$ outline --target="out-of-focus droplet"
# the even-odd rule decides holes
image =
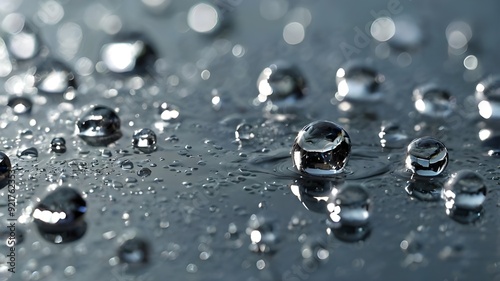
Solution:
[[[152,13],[157,14],[159,14],[163,12],[168,9],[168,8],[172,3],[174,1],[170,0],[141,0],[141,1],[146,8]]]
[[[255,252],[268,253],[276,251],[275,247],[278,241],[278,236],[276,230],[275,222],[271,219],[262,215],[252,214],[248,222],[246,232],[249,236],[251,241],[250,249]]]
[[[46,1],[40,2],[40,7],[38,10],[37,15],[40,20],[44,23],[48,25],[54,25],[60,22],[64,15],[64,9],[62,5],[58,2],[53,0],[50,0]]]
[[[147,68],[152,65],[157,58],[156,52],[150,43],[144,36],[134,33],[124,33],[116,36],[113,42],[104,45],[101,49],[101,58],[106,66],[111,72],[120,73],[143,72],[147,71]]]
[[[10,59],[8,50],[4,40],[0,37],[0,77],[6,77],[12,72],[13,68],[13,67],[12,63]]]
[[[76,123],[76,132],[78,136],[88,144],[94,146],[105,146],[118,140],[122,135],[120,128],[120,119],[114,110],[105,106],[99,105],[93,107],[79,118]]]
[[[161,120],[166,122],[170,122],[174,121],[179,118],[180,112],[179,108],[176,106],[166,102],[164,102],[160,104],[159,108],[159,112]]]
[[[263,18],[267,20],[276,20],[284,16],[288,10],[288,7],[289,3],[285,0],[261,0],[259,8],[260,8],[260,13]]]
[[[406,145],[408,137],[407,135],[397,123],[391,122],[384,122],[381,127],[381,129],[378,135],[380,139],[380,143],[382,147],[387,148],[402,148]]]
[[[139,238],[134,237],[134,238],[126,240],[119,246],[117,253],[118,259],[119,257],[120,262],[125,263],[131,265],[135,265],[144,264],[148,262],[149,258],[149,244],[145,241]]]
[[[423,137],[414,140],[408,145],[405,163],[406,169],[410,170],[414,175],[428,177],[432,177],[440,175],[445,169],[448,164],[448,152],[444,144],[438,140],[431,137]]]
[[[372,102],[380,100],[382,96],[380,89],[380,85],[385,79],[385,77],[370,67],[354,62],[350,62],[337,70],[336,75],[337,92],[335,93],[335,97],[338,101],[357,102]]]
[[[19,96],[11,96],[8,101],[8,106],[12,108],[13,112],[18,115],[29,114],[31,113],[32,108],[33,104],[31,100],[27,97]]]
[[[402,16],[393,18],[395,28],[395,32],[393,36],[387,41],[392,48],[397,49],[403,51],[408,51],[413,50],[419,47],[423,43],[424,39],[424,34],[423,30],[419,24],[414,18],[407,16]]]
[[[14,58],[18,60],[26,60],[31,59],[38,55],[41,49],[40,40],[38,36],[33,30],[30,24],[26,22],[24,16],[20,14],[13,13],[6,16],[2,22],[2,28],[9,34],[6,38],[6,44],[10,54]]]
[[[1,152],[0,153],[0,189],[6,186],[10,178],[12,168],[11,164],[10,159],[5,153]]]
[[[293,184],[289,185],[292,192],[301,202],[306,209],[317,213],[328,214],[328,210],[327,205],[333,201],[334,195],[337,191],[334,186],[339,185],[331,180],[315,179],[303,178],[296,180]]]
[[[252,139],[255,137],[255,133],[254,132],[255,128],[250,124],[246,123],[241,123],[236,127],[235,134],[235,139],[238,141],[247,141]]]
[[[496,120],[500,119],[500,75],[496,75],[488,77],[477,84],[476,89],[475,96],[478,103],[478,107],[480,116],[487,120],[489,119]]]
[[[301,23],[297,22],[291,22],[286,25],[285,26],[283,30],[283,38],[287,44],[291,45],[295,45],[299,44],[304,40],[306,32],[305,28]]]
[[[61,154],[66,152],[66,142],[64,138],[62,137],[56,137],[52,139],[51,144],[51,151],[52,151],[56,153]]]
[[[294,142],[291,153],[294,166],[298,171],[308,174],[315,175],[332,175],[341,173],[344,169],[348,161],[351,149],[351,141],[349,136],[343,128],[333,122],[327,121],[315,121],[304,127],[298,134]]]
[[[370,30],[371,36],[372,34],[373,38],[380,42],[385,42],[389,40],[394,36],[396,31],[396,27],[394,22],[391,18],[387,17],[380,17],[382,18],[377,18],[371,25]]]
[[[428,117],[437,118],[443,118],[447,117],[451,115],[455,107],[455,100],[453,96],[446,90],[434,85],[425,85],[415,89],[413,92],[414,105],[418,112],[423,115]]]
[[[198,3],[191,7],[188,12],[187,17],[187,22],[189,27],[193,30],[199,33],[212,33],[216,31],[220,28],[221,24],[221,20],[222,12],[220,8],[215,5],[207,3]]]
[[[55,59],[47,59],[47,60],[37,65],[34,75],[34,86],[38,89],[38,93],[48,95],[63,95],[64,98],[68,100],[74,99],[74,92],[77,87],[77,84],[75,76],[72,70],[67,65],[60,61]],[[73,92],[73,94],[68,94],[69,92]]]
[[[280,108],[284,108],[292,106],[296,104],[298,100],[302,99],[306,93],[306,80],[298,68],[286,62],[277,62],[264,69],[260,74],[257,80],[257,86],[259,94],[255,101],[256,104],[264,103],[267,102],[269,110]]]
[[[454,173],[446,183],[442,192],[442,196],[445,200],[446,213],[458,222],[465,223],[470,223],[476,221],[481,216],[484,202],[486,198],[487,190],[484,180],[479,174],[469,170],[461,170],[460,172]]]
[[[307,237],[303,243],[301,249],[301,255],[305,263],[309,266],[313,266],[318,263],[325,262],[329,258],[330,252],[328,249],[327,242],[323,238],[316,236],[311,237]]]
[[[82,237],[86,230],[86,223],[84,220],[84,215],[87,210],[86,202],[81,196],[79,192],[72,188],[63,186],[57,188],[51,192],[37,204],[32,214],[35,223],[41,235],[46,239],[54,243],[65,243],[74,241]]]
[[[156,141],[157,141],[155,132],[150,129],[146,128],[143,128],[143,129],[135,131],[132,138],[132,143],[133,147],[140,151],[144,153],[150,153],[156,150]]]
[[[479,63],[477,57],[473,55],[468,55],[468,56],[464,58],[463,64],[466,69],[469,70],[476,70],[478,67]]]
[[[430,179],[422,179],[413,179],[407,182],[405,189],[408,195],[421,201],[439,201],[441,198],[441,194],[442,186],[441,182]]]
[[[473,34],[471,26],[467,23],[463,21],[455,21],[450,23],[447,27],[445,32],[446,36],[451,52],[457,55],[463,54],[467,50],[469,42],[471,39]]]
[[[345,183],[333,192],[333,202],[329,203],[327,207],[329,214],[329,220],[333,228],[340,228],[341,226],[356,227],[361,227],[367,225],[369,221],[371,205],[371,200],[369,195],[365,188],[358,184],[350,183]]]

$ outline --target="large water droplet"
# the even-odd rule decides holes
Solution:
[[[117,255],[120,260],[120,262],[129,264],[130,265],[135,265],[147,263],[149,258],[149,246],[147,242],[139,238],[133,238],[124,241],[118,248]]]
[[[292,192],[302,203],[306,209],[314,212],[319,213],[327,214],[328,210],[327,206],[333,199],[332,191],[334,190],[336,183],[330,180],[314,179],[303,178],[293,181],[295,182],[289,186]]]
[[[315,121],[304,127],[298,134],[293,145],[291,152],[294,166],[301,172],[313,175],[332,175],[341,173],[344,169],[348,160],[351,148],[351,141],[346,131],[338,125],[329,121]]]
[[[144,153],[150,153],[156,150],[156,142],[157,140],[155,132],[150,129],[146,128],[143,128],[143,129],[135,131],[132,139],[132,143],[133,147],[140,151]]]
[[[245,123],[241,123],[236,127],[235,134],[235,139],[238,141],[245,141],[253,139],[255,136],[254,130],[255,130],[254,126],[250,125],[252,124]]]
[[[338,228],[342,226],[357,227],[361,227],[368,224],[370,215],[371,200],[368,193],[361,185],[352,183],[347,183],[331,192],[334,197],[333,202],[329,203],[327,207],[329,214],[329,220],[333,228]]]
[[[52,139],[51,144],[51,151],[56,152],[54,153],[59,153],[61,154],[66,152],[66,142],[64,138],[62,137],[56,137]]]
[[[114,110],[105,106],[99,105],[93,107],[77,120],[76,125],[76,132],[78,136],[88,144],[94,146],[105,146],[118,140],[122,135],[120,128],[120,119]]]
[[[257,82],[257,86],[259,93],[255,103],[263,103],[267,102],[267,109],[270,110],[292,106],[300,99],[304,98],[306,91],[306,82],[304,77],[298,68],[290,64],[283,62],[277,62],[264,69],[259,76]]]
[[[413,98],[415,107],[419,113],[425,116],[437,118],[444,118],[449,116],[453,111],[455,107],[455,100],[448,91],[440,88],[434,85],[427,85],[420,87],[416,88],[413,92]]]
[[[490,76],[477,84],[476,89],[475,95],[478,103],[479,114],[485,119],[493,119],[497,120],[500,119],[500,75],[496,75],[494,76]]]
[[[84,215],[87,210],[86,203],[78,191],[69,187],[58,187],[41,200],[35,208],[32,214],[35,223],[42,236],[49,241],[56,243],[65,243],[74,241],[82,237],[86,230],[86,223],[84,220]]]
[[[384,122],[381,127],[381,131],[379,133],[380,143],[382,147],[387,148],[402,148],[406,145],[408,137],[398,124],[393,122]]]
[[[452,213],[457,210],[481,211],[483,202],[485,201],[487,190],[484,180],[480,175],[472,171],[466,170],[461,170],[460,172],[454,173],[446,183],[444,187],[442,195],[446,202],[447,213]]]
[[[382,96],[380,89],[380,85],[385,79],[385,77],[373,69],[365,65],[355,62],[350,62],[337,70],[336,75],[337,93],[336,91],[335,96],[338,101],[357,102],[371,102],[380,100]]]
[[[10,178],[10,174],[12,169],[11,163],[9,158],[5,153],[1,152],[0,153],[0,189],[4,187],[8,184]]]
[[[31,100],[30,99],[26,97],[17,96],[13,96],[9,98],[8,102],[8,106],[12,108],[13,112],[18,115],[27,114],[31,113],[32,108],[33,104]]]
[[[260,215],[252,214],[248,222],[246,232],[250,237],[252,243],[249,249],[255,252],[269,253],[275,251],[275,246],[278,241],[278,238],[273,220],[267,217]]]
[[[40,40],[37,34],[33,30],[30,24],[26,22],[22,14],[8,14],[2,22],[2,26],[8,35],[6,38],[6,44],[10,54],[12,57],[18,60],[25,60],[33,58],[39,54],[41,47]]]
[[[64,99],[71,100],[75,98],[75,90],[77,87],[75,76],[71,69],[67,65],[60,61],[53,59],[47,59],[47,60],[37,65],[35,73],[34,72],[35,85],[39,93],[48,95],[55,94],[63,95]]]
[[[148,66],[152,65],[156,59],[156,53],[149,41],[141,35],[136,33],[129,34],[119,34],[112,43],[105,44],[101,50],[101,59],[109,70],[116,73],[120,73],[141,72],[146,71]]]
[[[431,137],[424,137],[413,140],[408,146],[405,163],[405,167],[414,174],[418,176],[432,177],[437,176],[443,172],[448,163],[448,152],[444,144],[438,140]]]

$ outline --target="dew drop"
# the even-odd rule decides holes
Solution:
[[[149,246],[147,242],[139,238],[133,238],[124,241],[119,247],[117,253],[118,259],[119,257],[120,262],[132,265],[137,265],[147,263],[149,258]]]
[[[49,241],[56,243],[65,243],[74,241],[82,237],[86,230],[86,224],[84,220],[84,215],[87,210],[86,203],[78,191],[72,188],[63,186],[57,188],[50,193],[38,203],[32,214],[35,223],[42,236]]]
[[[32,101],[29,98],[20,96],[13,96],[9,98],[8,102],[8,106],[12,108],[13,112],[18,115],[29,114],[31,113],[33,105]]]
[[[291,153],[294,167],[299,171],[307,174],[316,175],[332,175],[341,173],[344,169],[347,163],[351,149],[351,141],[349,136],[343,128],[333,122],[327,121],[315,121],[304,127],[298,134],[294,142]]]
[[[135,33],[128,34],[119,34],[112,43],[105,44],[101,49],[101,59],[109,70],[115,73],[121,73],[142,72],[146,71],[148,66],[153,64],[156,59],[156,53],[149,41],[142,35]]]
[[[75,98],[75,90],[77,86],[75,75],[69,67],[61,61],[54,59],[47,59],[47,60],[37,65],[34,75],[35,82],[34,85],[38,90],[39,93],[47,95],[63,95],[64,99],[71,100]]]
[[[477,84],[476,89],[475,96],[478,103],[479,114],[485,119],[492,119],[496,120],[500,119],[500,75],[496,75],[494,76],[490,76],[483,80]]]
[[[434,85],[427,85],[416,88],[413,92],[414,105],[417,111],[421,114],[425,116],[436,118],[444,118],[450,116],[453,111],[455,107],[455,100],[448,91],[440,88]]]
[[[423,137],[414,140],[408,145],[405,162],[405,167],[417,176],[432,177],[440,175],[444,170],[448,164],[448,152],[444,144],[438,140],[431,137]]]
[[[371,200],[369,194],[361,185],[352,183],[346,183],[332,192],[334,197],[333,201],[326,206],[329,212],[329,221],[331,224],[332,228],[338,228],[342,226],[351,227],[360,227],[365,226],[368,224],[370,216]]]
[[[271,110],[280,108],[284,108],[295,105],[298,100],[304,98],[306,91],[306,81],[299,69],[295,66],[285,62],[277,62],[265,68],[260,74],[257,81],[257,86],[259,94],[255,101],[256,104],[265,103],[267,102],[267,109]]]
[[[357,102],[372,102],[380,100],[382,96],[380,89],[381,83],[385,80],[384,76],[373,69],[363,64],[356,62],[350,62],[337,70],[336,75],[337,92],[335,93],[335,97],[338,101]]]
[[[146,128],[142,128],[144,129],[136,130],[133,135],[132,142],[133,147],[140,151],[144,153],[150,153],[156,150],[156,146],[157,138],[155,132],[150,129]]]
[[[76,132],[78,136],[88,144],[94,146],[105,146],[118,140],[122,135],[120,128],[120,119],[114,110],[105,106],[99,105],[93,107],[79,118],[76,123]]]

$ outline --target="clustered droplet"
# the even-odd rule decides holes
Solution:
[[[333,175],[341,173],[344,169],[348,161],[351,148],[351,141],[349,136],[343,128],[333,122],[327,121],[315,121],[305,126],[298,134],[293,145],[291,152],[294,166],[301,172],[312,175],[324,176],[325,175]]]
[[[444,144],[438,140],[431,137],[423,137],[414,140],[408,145],[405,163],[406,169],[407,169],[417,176],[430,177],[434,177],[440,175],[444,170],[448,164],[448,152]]]
[[[118,140],[122,135],[120,128],[120,119],[114,110],[105,106],[99,105],[93,107],[79,118],[76,123],[76,132],[78,136],[88,144],[94,146],[105,146]]]

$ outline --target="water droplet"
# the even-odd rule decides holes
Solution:
[[[88,144],[94,146],[105,146],[119,139],[122,135],[120,128],[120,119],[115,111],[105,106],[98,105],[93,107],[77,120],[76,125],[76,131],[78,136]]]
[[[444,118],[449,116],[453,111],[455,107],[455,100],[448,91],[440,88],[434,85],[427,85],[420,87],[416,88],[413,92],[413,98],[415,107],[419,113],[425,116],[437,118]]]
[[[296,102],[304,97],[306,93],[306,82],[304,77],[298,68],[285,62],[277,62],[264,69],[259,76],[257,82],[257,86],[259,94],[255,101],[258,104],[267,102],[267,110],[275,110],[279,108],[284,108],[292,106],[296,104]]]
[[[66,187],[58,187],[41,200],[35,208],[32,214],[36,225],[43,237],[49,241],[56,243],[65,243],[74,241],[82,237],[86,230],[86,223],[83,218],[87,210],[86,203],[78,191],[72,188]]]
[[[133,169],[134,165],[133,162],[127,159],[128,160],[124,160],[121,164],[121,168],[124,170],[129,170]]]
[[[67,65],[60,61],[55,59],[48,59],[37,65],[34,75],[35,82],[34,85],[38,90],[39,93],[49,95],[63,95],[64,99],[71,100],[75,98],[75,90],[77,87],[75,76],[71,69]]]
[[[307,265],[311,266],[315,266],[319,262],[325,262],[328,258],[330,254],[325,239],[317,236],[307,237],[303,243],[301,250],[301,254],[304,261]]]
[[[432,177],[437,176],[442,173],[448,164],[448,152],[444,144],[438,140],[431,137],[423,137],[414,140],[408,145],[405,163],[405,167],[417,176]]]
[[[382,96],[380,90],[379,92],[381,83],[385,80],[384,76],[373,69],[363,64],[356,62],[350,62],[337,70],[336,75],[337,92],[335,93],[335,97],[338,101],[357,102],[372,102],[380,100]]]
[[[34,147],[30,147],[26,148],[20,148],[17,153],[17,157],[18,157],[24,160],[36,160],[38,157],[38,150]]]
[[[496,75],[494,76],[490,76],[477,84],[476,89],[475,96],[478,102],[479,114],[485,119],[493,119],[497,120],[500,119],[500,75]]]
[[[296,138],[291,152],[294,166],[301,172],[313,175],[332,175],[341,173],[344,169],[347,163],[351,149],[351,141],[349,136],[343,128],[333,122],[327,121],[315,121],[304,127],[298,134]]]
[[[33,58],[38,55],[41,49],[40,40],[36,33],[33,30],[30,24],[26,22],[24,16],[20,14],[13,13],[6,16],[2,22],[2,26],[8,34],[6,38],[6,44],[9,51],[10,55],[16,59],[21,60],[27,60]]]
[[[170,122],[175,120],[179,117],[180,113],[179,108],[176,106],[166,102],[163,102],[159,107],[159,112],[161,120],[166,122]]]
[[[106,44],[101,48],[101,59],[109,70],[116,73],[121,73],[142,72],[146,71],[148,66],[153,65],[156,58],[156,53],[149,41],[143,36],[137,33],[132,33],[130,34],[120,34],[116,36],[114,42]]]
[[[139,238],[133,238],[124,241],[118,248],[117,255],[120,260],[120,262],[129,264],[130,265],[135,265],[147,263],[149,258],[149,246],[146,241]]]
[[[56,152],[54,153],[59,153],[61,154],[66,152],[66,142],[64,138],[62,137],[56,137],[52,139],[51,144],[51,151]]]
[[[289,186],[293,194],[299,199],[306,209],[317,213],[328,214],[328,209],[327,207],[328,203],[332,202],[333,198],[332,192],[336,186],[335,182],[329,180],[315,179],[302,178],[294,181],[295,182]]]
[[[249,236],[252,243],[249,249],[255,252],[268,253],[276,251],[275,246],[278,242],[278,238],[275,227],[274,220],[271,219],[262,215],[252,214],[248,222],[246,232]]]
[[[471,40],[473,33],[471,26],[467,23],[463,21],[455,21],[450,23],[447,27],[445,32],[449,47],[450,47],[450,51],[454,54],[458,55],[462,54],[467,50],[470,39]]]
[[[13,96],[9,98],[8,102],[8,106],[12,108],[13,112],[18,115],[27,114],[31,113],[32,108],[33,104],[31,100],[30,99],[26,97],[17,96]]]
[[[462,170],[453,174],[445,184],[443,189],[442,196],[445,200],[446,213],[455,220],[462,223],[469,223],[477,220],[481,216],[483,207],[482,205],[486,198],[487,190],[484,180],[480,175],[472,171],[466,170]]]
[[[144,128],[143,129],[135,131],[132,139],[132,143],[133,147],[140,151],[144,153],[150,153],[156,150],[156,142],[157,140],[155,132],[150,129]]]
[[[0,153],[0,189],[6,186],[7,185],[10,178],[10,174],[12,169],[11,163],[9,158],[5,153],[1,152]]]
[[[212,33],[218,30],[221,25],[221,21],[222,11],[215,5],[210,4],[206,3],[198,3],[190,8],[187,17],[187,21],[190,28],[195,31],[199,33]]]
[[[405,51],[413,50],[421,46],[424,40],[424,33],[420,25],[414,18],[407,16],[400,16],[393,19],[395,29],[393,35],[387,42],[391,47],[398,50]]]
[[[137,173],[137,175],[144,178],[145,177],[147,177],[151,175],[152,171],[148,168],[141,168]]]
[[[235,139],[238,141],[244,141],[253,139],[255,136],[254,132],[254,128],[252,125],[245,123],[241,123],[236,127],[235,134]]]
[[[338,228],[342,226],[357,227],[365,226],[368,224],[370,215],[371,200],[369,194],[361,185],[352,183],[345,183],[344,185],[332,191],[334,197],[333,202],[329,203],[327,207],[329,214],[329,221],[331,224],[332,228]]]
[[[384,122],[381,127],[381,131],[379,133],[380,143],[382,147],[387,148],[402,148],[406,145],[408,137],[404,131],[400,127],[397,123],[391,122]]]
[[[418,179],[413,179],[407,182],[405,189],[408,194],[412,197],[422,201],[440,201],[441,197],[442,184],[438,181],[434,181],[433,179],[428,179],[416,178]]]

